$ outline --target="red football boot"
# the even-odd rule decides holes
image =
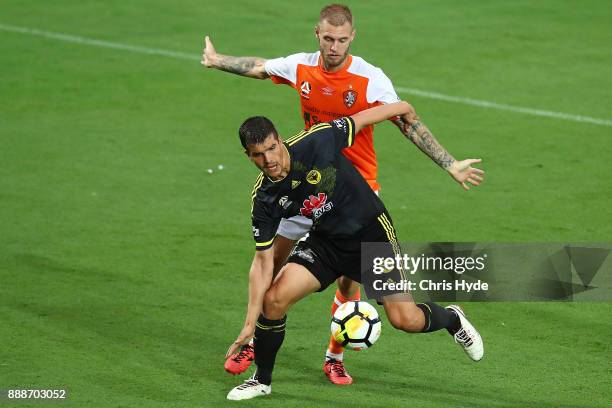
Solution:
[[[347,385],[352,384],[352,378],[347,372],[342,362],[334,359],[327,359],[324,364],[323,370],[328,378],[333,384],[340,385]]]
[[[248,369],[254,360],[255,356],[254,351],[254,346],[248,344],[241,347],[240,351],[229,357],[225,362],[224,367],[227,372],[234,375],[237,375],[242,373]]]

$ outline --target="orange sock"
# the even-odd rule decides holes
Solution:
[[[348,301],[353,301],[360,300],[360,289],[358,288],[354,295],[348,298],[346,298],[341,294],[339,290],[336,290],[334,301],[333,300],[331,311],[332,316],[333,316],[338,307],[344,303]],[[344,348],[341,343],[339,343],[330,335],[330,341],[328,347],[328,352],[335,354],[343,354]]]

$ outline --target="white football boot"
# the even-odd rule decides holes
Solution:
[[[242,400],[251,399],[260,396],[269,395],[271,392],[271,385],[266,385],[261,383],[255,379],[255,375],[246,380],[240,385],[235,387],[228,393],[227,398],[229,400]]]
[[[462,346],[467,355],[474,361],[478,361],[482,359],[484,354],[484,348],[482,339],[480,335],[473,325],[468,320],[460,306],[456,305],[450,305],[445,307],[455,312],[460,319],[461,327],[454,335],[455,342],[461,346]]]

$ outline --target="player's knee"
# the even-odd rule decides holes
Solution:
[[[271,319],[280,319],[286,314],[289,304],[286,300],[280,297],[278,291],[273,287],[267,291],[264,297],[263,308],[263,313],[266,318]]]

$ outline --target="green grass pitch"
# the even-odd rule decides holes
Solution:
[[[316,49],[313,28],[322,2],[94,1],[4,0],[0,10],[0,92],[0,388],[68,388],[69,400],[52,406],[89,407],[210,407],[224,404],[226,393],[241,380],[223,372],[223,354],[240,330],[246,307],[247,274],[253,250],[249,221],[250,192],[256,173],[239,148],[236,129],[244,118],[256,114],[269,115],[286,137],[302,127],[295,93],[289,88],[200,68],[199,59],[204,35],[209,33],[220,53],[272,57]],[[345,355],[355,385],[343,388],[329,385],[321,370],[333,290],[298,303],[289,314],[286,341],[278,357],[272,396],[242,404],[261,407],[347,406],[392,407],[610,407],[612,303],[472,303],[463,305],[483,335],[487,351],[483,362],[472,364],[445,333],[406,336],[384,323],[382,337],[372,350]],[[388,124],[379,125],[375,130],[383,197],[403,241],[566,242],[612,242],[611,127],[473,106],[400,93],[411,102],[438,138],[456,157],[482,157],[488,180],[467,194]],[[612,119],[612,55],[610,49],[612,7],[605,1],[397,1],[351,2],[358,32],[351,51],[382,67],[397,86],[607,120]],[[7,25],[194,55],[193,59],[151,54],[8,30]]]

